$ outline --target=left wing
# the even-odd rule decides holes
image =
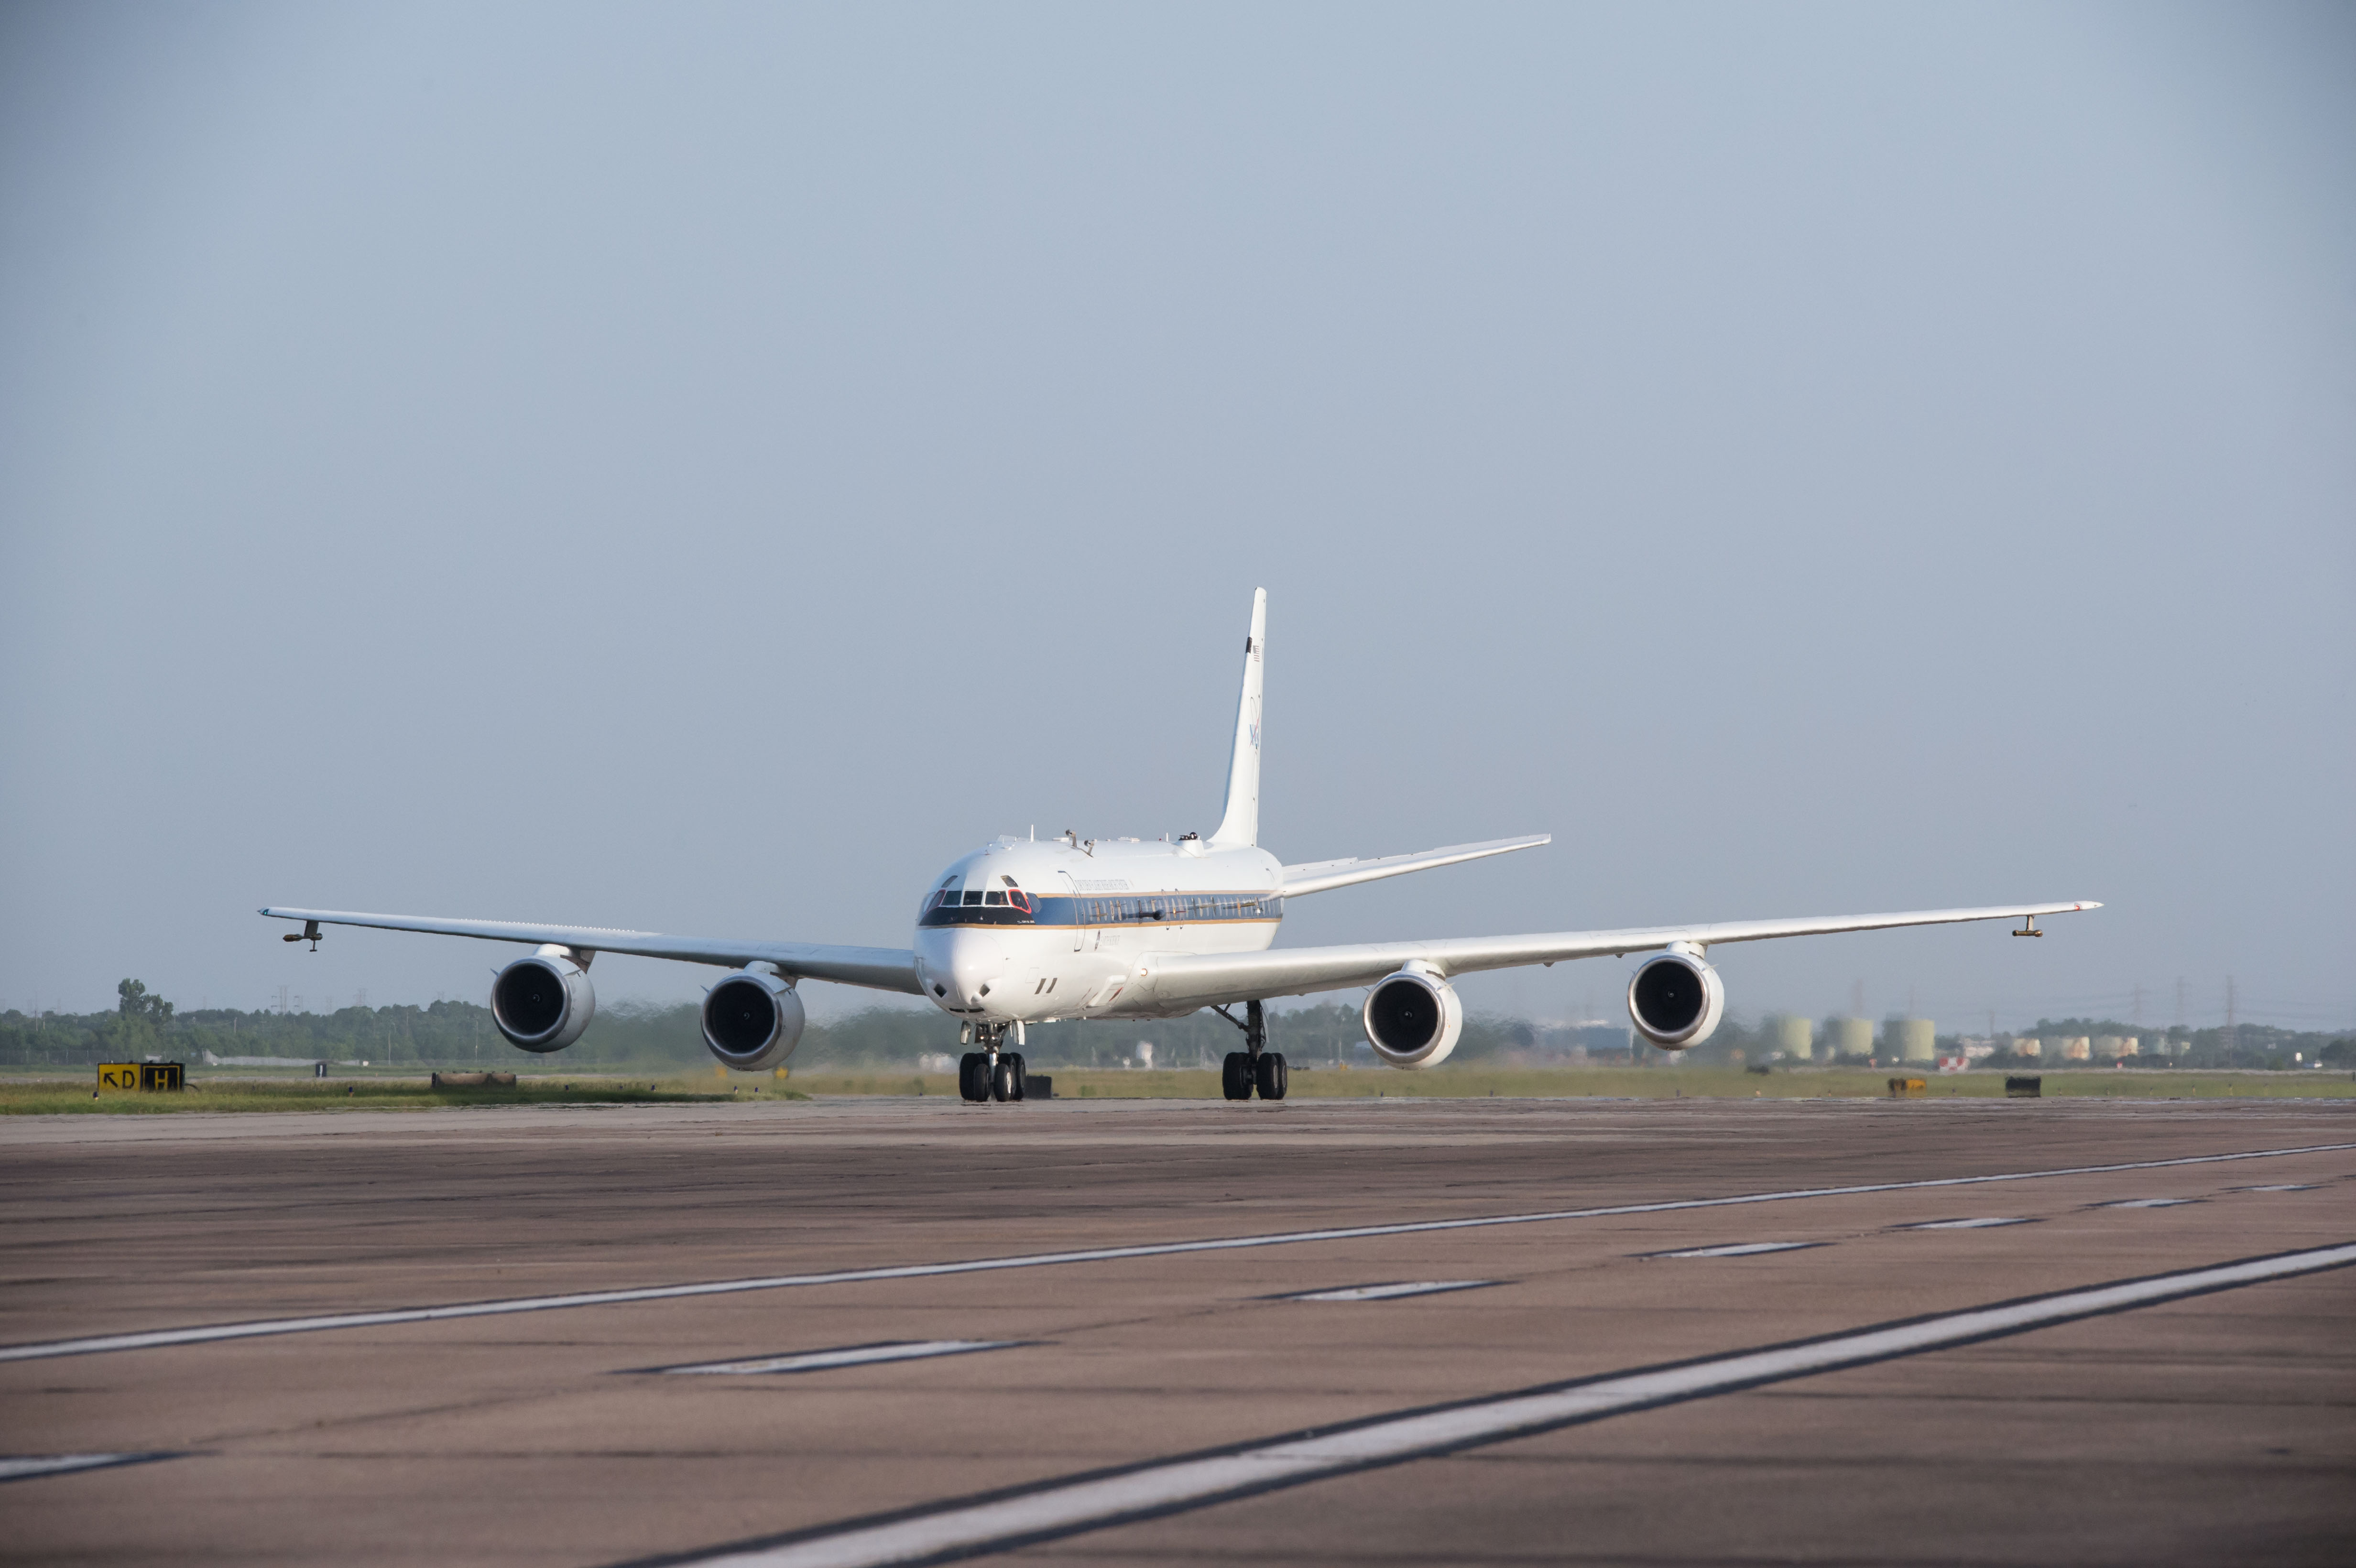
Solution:
[[[923,995],[912,951],[673,936],[627,930],[272,907],[258,912],[267,917],[301,921],[312,925],[327,923],[568,947],[584,953],[610,952],[733,967],[756,961],[772,963],[787,977],[816,979],[916,995]]]
[[[1785,937],[2073,912],[2099,908],[2097,902],[2077,901],[1830,917],[1783,919],[1623,930],[1377,944],[1225,955],[1143,955],[1134,963],[1126,1003],[1148,1002],[1165,1007],[1215,1005],[1372,985],[1412,961],[1422,961],[1448,977],[1472,972],[1657,949],[1677,943],[1708,945]]]

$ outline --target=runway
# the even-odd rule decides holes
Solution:
[[[1009,1560],[1575,1563],[2336,1562],[2356,1557],[2356,1111],[2342,1103],[1519,1101],[1060,1102],[1014,1107],[867,1099],[811,1104],[303,1115],[19,1118],[0,1126],[9,1201],[0,1215],[0,1558],[126,1563],[211,1557],[517,1562]]]

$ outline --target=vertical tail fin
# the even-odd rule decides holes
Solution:
[[[1267,596],[1265,589],[1255,591],[1222,822],[1207,842],[1212,848],[1249,847],[1257,844],[1258,816],[1263,663]]]

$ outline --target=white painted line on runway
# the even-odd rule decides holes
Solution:
[[[948,1275],[1320,1243],[1917,1190],[2232,1162],[2356,1149],[2354,1142],[2156,1160],[1777,1191],[1505,1215],[1401,1222],[924,1264],[487,1300],[440,1306],[352,1312],[170,1328],[0,1347],[0,1362],[207,1343],[289,1334],[397,1325],[819,1285]]]
[[[2317,1184],[2277,1184],[2254,1186],[2233,1189],[2229,1190],[2254,1192],[2287,1192],[2313,1190],[2317,1189]]]
[[[658,1560],[722,1568],[849,1568],[936,1562],[1006,1550],[1343,1474],[1490,1444],[1616,1415],[1980,1341],[2058,1324],[2271,1280],[2356,1264],[2356,1243],[1965,1309],[1804,1341],[1494,1396],[1436,1409],[1404,1412],[1325,1431],[1089,1475],[865,1522],[854,1522]]]
[[[750,1375],[807,1372],[847,1367],[972,1353],[1023,1345],[1032,1341],[979,1341],[948,1339],[941,1340],[884,1343],[799,1353],[754,1360],[658,1368],[650,1370],[671,1375]]]
[[[1355,1302],[1387,1300],[1417,1296],[1468,1290],[1495,1285],[1495,1280],[1455,1280],[1394,1283],[1336,1288],[1278,1296],[1270,1299],[1312,1302]]]
[[[2000,1227],[2036,1222],[2032,1219],[2018,1217],[1976,1217],[1918,1223],[1896,1227],[1902,1230],[1926,1231],[1965,1230]]]
[[[1637,1254],[1644,1257],[1672,1259],[1698,1259],[1737,1257],[1808,1249],[1828,1243],[1801,1242],[1762,1242],[1727,1244],[1642,1254]]]
[[[2150,1198],[2147,1199],[2129,1200],[2098,1204],[2090,1207],[2108,1209],[2155,1209],[2185,1205],[2198,1201],[2197,1200],[2172,1198]]]
[[[173,1452],[142,1452],[134,1453],[89,1454],[42,1456],[0,1456],[0,1482],[139,1464],[178,1456]]]

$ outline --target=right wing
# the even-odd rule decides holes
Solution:
[[[1665,948],[1676,942],[1709,945],[1794,936],[2043,915],[2100,908],[2099,902],[2079,901],[1832,917],[1810,917],[1623,930],[1419,941],[1215,955],[1144,955],[1132,964],[1122,1011],[1138,1006],[1201,1007],[1373,985],[1412,960],[1428,964],[1448,978],[1473,972]]]
[[[1283,867],[1281,895],[1289,898],[1548,844],[1551,835],[1535,835],[1376,859],[1343,859]]]
[[[756,961],[771,963],[787,977],[816,979],[922,996],[913,951],[672,936],[630,930],[270,907],[258,912],[271,918],[568,947],[583,953],[610,952],[731,967]]]

